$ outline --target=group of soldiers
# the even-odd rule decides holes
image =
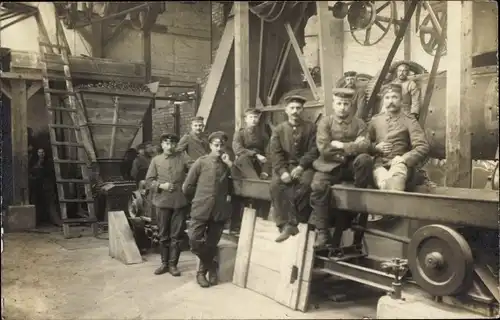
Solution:
[[[317,234],[315,247],[320,248],[329,245],[336,247],[340,246],[340,236],[331,237],[329,231],[332,226],[343,231],[352,217],[341,214],[331,214],[336,204],[331,203],[330,186],[345,181],[354,181],[354,187],[406,191],[408,182],[428,156],[429,148],[424,131],[417,120],[418,113],[411,98],[411,87],[401,83],[407,70],[404,64],[399,83],[387,83],[380,91],[382,109],[367,122],[359,115],[364,113],[357,101],[358,93],[348,80],[346,87],[333,89],[333,102],[331,115],[323,117],[317,125],[302,118],[306,98],[294,94],[285,99],[287,120],[277,125],[269,135],[260,125],[261,111],[252,108],[245,112],[244,126],[235,133],[232,145],[235,155],[234,160],[228,155],[227,136],[224,132],[215,132],[206,137],[203,132],[205,119],[198,117],[192,121],[191,132],[180,138],[173,134],[163,134],[160,139],[163,153],[156,156],[149,162],[146,156],[136,159],[132,170],[138,181],[142,179],[140,171],[146,171],[145,179],[153,204],[157,207],[162,264],[154,273],[161,274],[168,272],[174,276],[180,275],[177,265],[180,253],[180,245],[187,213],[190,217],[188,232],[191,251],[197,255],[200,261],[196,279],[201,288],[217,284],[217,263],[215,259],[217,247],[227,220],[231,218],[231,178],[256,179],[270,179],[270,193],[272,205],[275,209],[275,221],[280,233],[275,242],[282,242],[298,233],[298,223],[308,223],[315,228]],[[149,145],[142,149],[150,153],[153,148]]]

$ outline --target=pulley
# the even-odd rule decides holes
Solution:
[[[350,4],[347,15],[347,20],[349,24],[351,34],[356,42],[364,46],[372,46],[378,43],[384,38],[394,24],[394,31],[400,22],[397,18],[397,9],[395,1],[355,1]],[[338,7],[338,17],[342,16],[344,8]]]
[[[464,237],[454,230],[446,226],[434,224],[425,226],[417,230],[413,236],[408,247],[408,257],[409,266],[413,278],[417,283],[421,287],[429,293],[436,296],[445,296],[456,295],[462,293],[468,289],[472,282],[473,270],[473,257],[471,249]]]
[[[418,31],[419,31],[419,37],[421,45],[424,51],[428,54],[433,56],[436,54],[441,37],[440,37],[439,33],[434,24],[437,23],[441,29],[441,32],[445,32],[446,28],[445,27],[447,22],[446,7],[446,3],[438,3],[431,6],[431,11],[424,18],[420,24]],[[444,37],[445,44],[442,50],[441,54],[443,57],[446,53],[446,37]],[[434,17],[436,19],[433,21]]]

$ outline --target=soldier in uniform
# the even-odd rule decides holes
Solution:
[[[196,160],[190,169],[182,188],[189,199],[193,196],[191,211],[191,219],[188,232],[191,250],[200,260],[196,278],[198,284],[203,288],[218,284],[216,255],[218,243],[221,237],[226,221],[230,218],[231,212],[230,195],[231,191],[230,170],[232,163],[228,155],[224,153],[227,136],[224,132],[213,132],[208,139],[211,150],[210,154],[202,156]],[[208,281],[206,277],[208,272]]]
[[[373,160],[369,154],[370,144],[367,127],[363,120],[355,117],[355,111],[352,105],[355,91],[351,89],[334,89],[333,114],[322,119],[318,125],[316,141],[320,157],[312,163],[316,171],[311,185],[311,205],[314,211],[310,221],[317,229],[316,247],[324,246],[330,242],[328,230],[329,226],[330,194],[330,186],[345,181],[354,181],[354,186],[360,188],[366,188],[372,181]],[[335,227],[344,230],[349,218],[345,213],[340,213],[335,216]],[[339,246],[341,233],[335,233],[340,236],[331,243],[335,247]]]
[[[285,109],[288,119],[275,127],[270,140],[270,150],[272,162],[272,178],[270,186],[270,193],[275,212],[275,221],[280,231],[280,235],[276,238],[275,242],[282,242],[299,232],[297,226],[299,222],[307,222],[311,209],[309,204],[310,186],[314,172],[312,168],[312,163],[318,156],[316,144],[316,127],[314,123],[302,119],[301,115],[306,99],[298,94],[285,98],[286,105]]]
[[[402,109],[407,113],[412,115],[418,119],[419,118],[421,102],[421,92],[415,81],[408,79],[409,71],[409,65],[403,62],[398,65],[396,70],[397,76],[392,82],[400,85],[402,89],[402,97],[401,101]]]
[[[154,150],[153,145],[149,142],[144,142],[137,147],[138,155],[133,161],[131,170],[130,174],[138,186],[140,181],[145,179],[151,160],[152,156],[154,156]]]
[[[268,171],[268,160],[265,155],[269,140],[270,137],[259,127],[259,123],[261,112],[257,109],[252,108],[245,111],[245,127],[241,129],[234,135],[233,142],[233,147],[236,157],[232,171],[233,178],[237,177],[241,178],[258,179],[267,179],[269,175]]]
[[[158,275],[168,272],[173,276],[180,276],[180,272],[177,267],[181,250],[181,243],[183,234],[185,227],[185,207],[188,203],[186,198],[182,191],[182,184],[186,176],[188,165],[188,160],[185,154],[176,151],[177,144],[180,138],[173,134],[165,134],[160,137],[163,154],[155,156],[152,160],[146,176],[146,183],[152,194],[152,200],[153,204],[156,208],[159,231],[161,254],[161,266],[153,272]]]
[[[191,131],[183,136],[180,140],[178,145],[177,150],[181,152],[185,152],[191,159],[192,163],[197,160],[200,156],[208,154],[210,151],[209,144],[207,139],[203,132],[204,126],[204,118],[200,116],[193,118],[191,125]]]
[[[357,78],[357,72],[353,71],[348,71],[344,73],[345,81],[345,86],[343,87],[354,90],[354,94],[352,98],[353,103],[355,108],[354,112],[359,119],[366,121],[367,115],[367,110],[365,110],[366,106],[366,96],[365,91],[361,88],[357,88],[356,84]]]
[[[373,176],[376,185],[379,189],[386,190],[390,190],[405,191],[407,180],[414,174],[416,169],[427,159],[430,148],[424,132],[417,119],[402,110],[402,89],[401,85],[392,83],[383,87],[381,94],[383,107],[383,111],[372,118],[368,128],[373,151],[375,155]]]

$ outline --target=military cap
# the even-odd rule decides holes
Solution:
[[[161,142],[166,141],[174,142],[175,143],[179,142],[179,137],[176,135],[172,133],[166,133],[161,135],[160,140]]]
[[[260,116],[262,112],[260,109],[254,108],[250,108],[246,110],[245,111],[245,116],[248,115],[253,115]]]
[[[204,117],[200,116],[195,116],[197,117],[193,118],[192,122],[200,122],[198,121],[204,122]]]
[[[355,94],[355,90],[347,88],[335,88],[332,90],[333,96],[341,98],[350,99],[352,99],[353,98]]]
[[[224,143],[228,140],[228,138],[225,132],[221,131],[218,131],[211,133],[208,138],[208,140],[210,143],[214,140],[217,139]]]
[[[348,71],[344,73],[344,76],[347,77],[354,77],[358,74],[357,73],[356,71]]]
[[[392,92],[396,92],[400,94],[402,93],[402,86],[399,84],[394,83],[390,83],[385,85],[384,85],[381,90],[380,95],[383,96],[387,93]]]
[[[296,102],[300,102],[298,103],[305,104],[307,101],[307,99],[300,95],[290,95],[292,96],[288,96],[284,98],[285,103]]]

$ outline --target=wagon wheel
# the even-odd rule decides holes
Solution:
[[[389,31],[391,24],[396,24],[397,14],[397,10],[395,1],[361,1],[352,3],[349,11],[357,13],[355,14],[349,14],[348,19],[351,34],[356,42],[364,46],[373,46],[382,40]]]
[[[434,27],[431,19],[430,14],[427,14],[421,23],[419,29],[419,36],[422,47],[427,54],[434,56],[436,53],[439,43],[439,35],[437,31]],[[442,32],[445,32],[446,28],[445,27],[447,19],[446,8],[442,6],[434,6],[433,9],[437,19],[442,28]],[[445,43],[441,55],[445,55],[447,50],[446,38]]]

